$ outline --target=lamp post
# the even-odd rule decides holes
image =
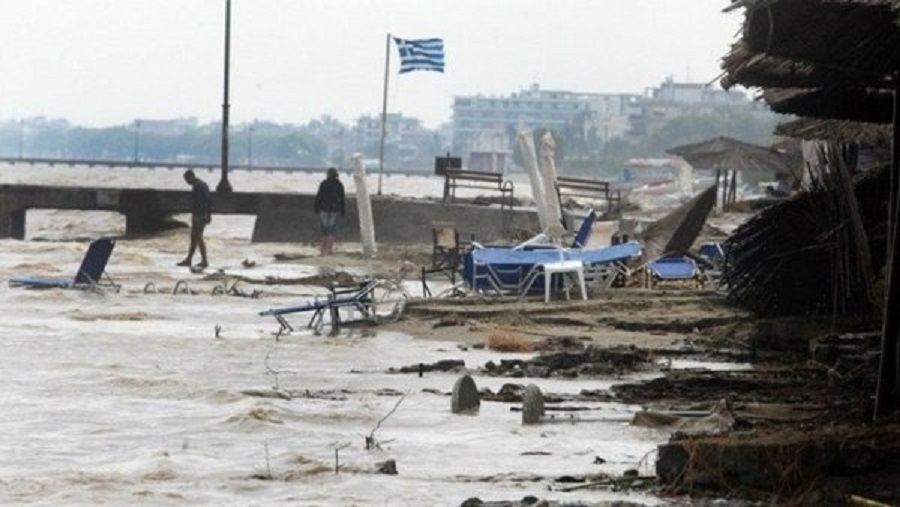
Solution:
[[[248,168],[252,167],[252,141],[255,124],[256,123],[254,119],[254,123],[248,127],[247,150],[247,164]]]
[[[135,122],[134,137],[133,160],[136,164],[139,160],[139,135],[141,123],[139,119],[136,119]]]
[[[224,69],[224,96],[222,110],[221,161],[221,177],[216,189],[219,192],[232,192],[232,187],[228,180],[228,139],[229,117],[229,72],[230,50],[230,32],[231,0],[226,0],[225,32]]]
[[[19,125],[19,129],[18,152],[18,158],[21,159],[23,158],[24,142],[24,134],[25,120],[20,118]]]

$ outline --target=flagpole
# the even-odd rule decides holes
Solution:
[[[384,153],[386,134],[387,104],[388,94],[389,71],[391,35],[389,32],[386,36],[385,71],[384,75],[383,98],[383,102],[381,124],[381,133],[379,157],[379,170],[377,190],[377,195],[382,195],[382,184],[384,168]]]

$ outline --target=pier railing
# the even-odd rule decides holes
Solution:
[[[20,165],[44,165],[55,166],[59,165],[118,168],[138,168],[174,170],[178,169],[207,170],[218,170],[221,166],[217,163],[179,162],[167,162],[142,160],[136,161],[100,159],[52,158],[31,157],[27,158],[11,157],[0,157],[0,164]],[[268,173],[279,172],[290,173],[294,172],[315,173],[324,173],[327,167],[317,167],[245,164],[229,164],[229,170],[263,171]],[[432,175],[427,171],[393,169],[385,167],[385,172],[390,174],[415,175]]]

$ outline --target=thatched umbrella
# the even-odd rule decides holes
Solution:
[[[679,253],[688,251],[699,235],[716,201],[716,186],[710,186],[674,211],[649,225],[642,235],[643,243],[643,262],[648,262],[670,253]]]
[[[892,176],[887,183],[889,187],[886,259],[886,296],[884,304],[881,353],[875,401],[875,418],[900,411],[900,176],[900,97],[895,93],[896,77],[900,71],[900,26],[896,22],[900,14],[900,4],[893,0],[735,0],[731,8],[745,7],[745,19],[741,38],[723,60],[725,75],[721,83],[726,87],[736,84],[765,87],[764,99],[778,111],[821,118],[892,124]]]
[[[875,147],[890,147],[892,134],[890,125],[876,123],[858,122],[847,120],[823,119],[806,117],[802,117],[797,119],[781,123],[776,126],[775,134],[799,139],[832,141],[842,143],[857,143],[863,145]]]
[[[721,136],[696,143],[679,146],[668,149],[667,153],[679,156],[686,160],[692,167],[699,169],[720,169],[746,171],[765,169],[773,171],[779,174],[793,174],[782,154],[773,148],[747,143],[733,138]]]

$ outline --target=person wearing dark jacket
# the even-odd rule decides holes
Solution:
[[[192,187],[190,245],[186,258],[176,265],[183,266],[191,266],[192,260],[195,250],[199,248],[201,260],[195,267],[201,269],[208,267],[206,245],[203,236],[204,229],[211,221],[210,191],[208,185],[196,176],[192,170],[187,170],[184,174],[184,180]]]
[[[327,178],[320,183],[314,205],[314,211],[319,218],[322,234],[320,249],[321,254],[325,255],[333,253],[333,249],[336,238],[338,216],[345,216],[345,191],[342,183],[338,178],[338,171],[333,166],[327,170]]]

